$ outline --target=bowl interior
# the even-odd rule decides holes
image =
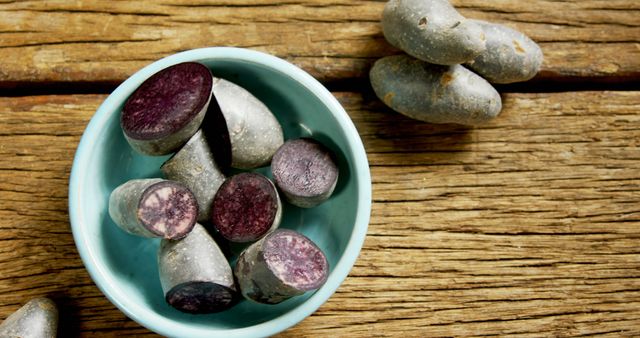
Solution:
[[[114,188],[130,179],[148,177],[162,177],[158,167],[169,157],[151,157],[138,154],[129,147],[119,125],[119,117],[124,100],[145,77],[133,77],[116,90],[120,96],[107,99],[83,136],[73,168],[70,201],[72,226],[81,255],[95,282],[108,297],[131,317],[149,328],[162,334],[171,335],[166,329],[179,330],[189,328],[208,330],[245,328],[263,323],[283,315],[298,307],[315,294],[311,292],[276,305],[261,305],[244,300],[229,310],[217,314],[203,315],[191,315],[179,312],[166,304],[159,280],[156,258],[159,240],[141,238],[126,234],[113,223],[107,212],[109,194]],[[331,107],[313,91],[282,71],[258,62],[221,56],[195,59],[209,66],[215,76],[225,78],[244,87],[267,105],[282,124],[286,139],[312,135],[335,152],[340,170],[338,183],[335,192],[329,200],[315,208],[303,209],[284,203],[282,227],[297,230],[309,237],[326,253],[332,272],[329,281],[317,293],[323,293],[324,300],[331,295],[346,276],[343,270],[340,276],[334,276],[334,269],[343,256],[352,237],[358,213],[358,208],[362,208],[363,188],[370,186],[368,167],[359,157],[363,152],[353,140],[359,138],[337,118]],[[270,177],[269,167],[258,170]],[[290,321],[278,329],[283,329],[296,323]],[[368,169],[362,174],[362,165]],[[370,207],[370,201],[363,204]]]

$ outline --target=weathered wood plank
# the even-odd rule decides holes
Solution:
[[[570,92],[550,94],[506,94],[503,115],[485,127],[471,128],[449,125],[439,126],[415,122],[386,109],[372,94],[335,93],[355,122],[367,149],[373,177],[374,201],[371,222],[364,248],[351,274],[335,295],[313,315],[280,336],[286,337],[349,336],[359,337],[408,336],[459,336],[478,335],[569,336],[597,334],[640,336],[640,184],[640,92]],[[155,336],[120,313],[93,285],[77,254],[68,223],[66,193],[72,157],[82,130],[104,95],[11,97],[0,100],[0,247],[0,318],[6,317],[28,298],[45,294],[55,299],[62,309],[62,336]]]
[[[38,82],[58,82],[91,81],[118,83],[146,64],[176,52],[194,48],[213,46],[234,46],[252,48],[280,56],[300,66],[322,81],[365,77],[371,65],[377,58],[398,52],[384,41],[379,23],[384,1],[360,1],[304,0],[284,2],[268,0],[223,1],[186,1],[164,0],[152,2],[127,1],[6,1],[0,3],[0,56],[3,62],[0,72],[0,85],[7,87]],[[541,44],[546,58],[538,80],[582,77],[605,81],[627,81],[640,79],[640,3],[632,0],[605,1],[601,0],[573,1],[532,0],[527,1],[453,0],[464,15],[507,24],[523,31]]]

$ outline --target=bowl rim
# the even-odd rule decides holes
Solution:
[[[278,57],[254,50],[232,47],[209,47],[189,50],[168,56],[149,64],[129,77],[112,92],[99,107],[91,119],[82,135],[74,158],[69,181],[69,216],[74,240],[84,265],[93,281],[103,294],[127,316],[146,328],[165,336],[175,337],[176,332],[180,332],[181,336],[196,337],[208,337],[216,333],[224,333],[226,338],[269,336],[290,328],[310,315],[329,299],[347,277],[357,258],[364,242],[369,222],[371,210],[371,179],[367,157],[362,141],[351,119],[335,97],[318,81],[302,69]],[[358,180],[357,189],[358,196],[356,217],[353,230],[343,254],[334,268],[325,285],[304,302],[288,312],[265,322],[247,327],[218,329],[193,327],[187,323],[177,325],[151,310],[132,301],[118,289],[102,263],[97,260],[89,246],[89,240],[83,228],[84,221],[83,214],[80,210],[83,187],[81,183],[86,175],[84,168],[98,139],[97,132],[113,114],[113,106],[122,102],[147,78],[162,69],[179,62],[211,60],[236,60],[269,68],[293,79],[316,96],[328,109],[345,131],[351,157],[355,160],[352,164]]]

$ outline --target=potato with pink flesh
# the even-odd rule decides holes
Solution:
[[[160,71],[142,83],[138,88],[128,99],[123,108],[120,122],[125,137],[133,149],[143,154],[150,155],[165,155],[171,153],[184,144],[198,129],[206,113],[211,97],[211,91],[213,78],[208,68],[200,63],[188,62],[171,66]]]
[[[174,181],[159,179],[135,179],[126,182],[112,191],[109,201],[109,213],[113,221],[122,229],[131,234],[146,237],[158,237],[170,239],[178,239],[187,235],[192,229],[197,220],[198,206],[195,196],[187,187],[180,183]]]
[[[189,313],[210,313],[222,311],[232,306],[238,298],[231,267],[219,247],[202,225],[196,224],[192,231],[185,238],[175,241],[162,239],[158,253],[158,264],[161,284],[167,303],[178,310]]]
[[[241,293],[244,297],[255,302],[269,304],[276,304],[297,295],[320,288],[327,280],[329,272],[329,265],[323,252],[310,239],[295,231],[286,229],[277,229],[247,248],[240,254],[234,270]]]
[[[221,185],[213,200],[212,209],[212,223],[218,232],[229,241],[241,243],[255,241],[262,237],[268,232],[278,227],[282,217],[282,207],[280,199],[274,184],[266,177],[257,173],[242,173],[230,177]]]
[[[47,298],[35,298],[28,302],[22,307],[5,319],[0,325],[0,337],[15,338],[13,337],[28,338],[55,338],[57,334],[58,318],[58,311],[54,302]]]
[[[338,178],[338,168],[334,160],[334,156],[331,151],[319,142],[309,138],[302,138],[289,140],[280,147],[272,159],[271,168],[274,179],[277,186],[291,204],[301,207],[308,208],[316,206],[329,198],[335,188]]]
[[[231,167],[241,169],[251,169],[268,165],[274,153],[284,142],[282,127],[276,118],[266,105],[245,89],[227,80],[214,78],[213,85],[213,94],[219,105],[225,120],[231,148]],[[213,136],[207,133],[207,137]]]
[[[215,195],[218,189],[225,179],[225,175],[221,171],[215,160],[212,152],[207,142],[204,137],[202,130],[199,130],[183,147],[161,166],[161,171],[167,179],[179,182],[189,188],[196,198],[199,210],[198,217],[198,221],[208,221],[210,218],[211,206]]]

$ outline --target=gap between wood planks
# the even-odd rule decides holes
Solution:
[[[581,77],[566,77],[568,78],[544,79],[533,79],[529,81],[519,83],[494,85],[500,93],[545,93],[587,91],[640,91],[640,79],[632,81],[622,80],[615,78],[599,78],[593,79]],[[120,82],[102,81],[94,82],[0,82],[0,97],[13,97],[47,95],[99,94],[109,94],[116,89]],[[324,82],[323,85],[331,92],[347,92],[364,90],[373,92],[367,78],[351,78]]]

